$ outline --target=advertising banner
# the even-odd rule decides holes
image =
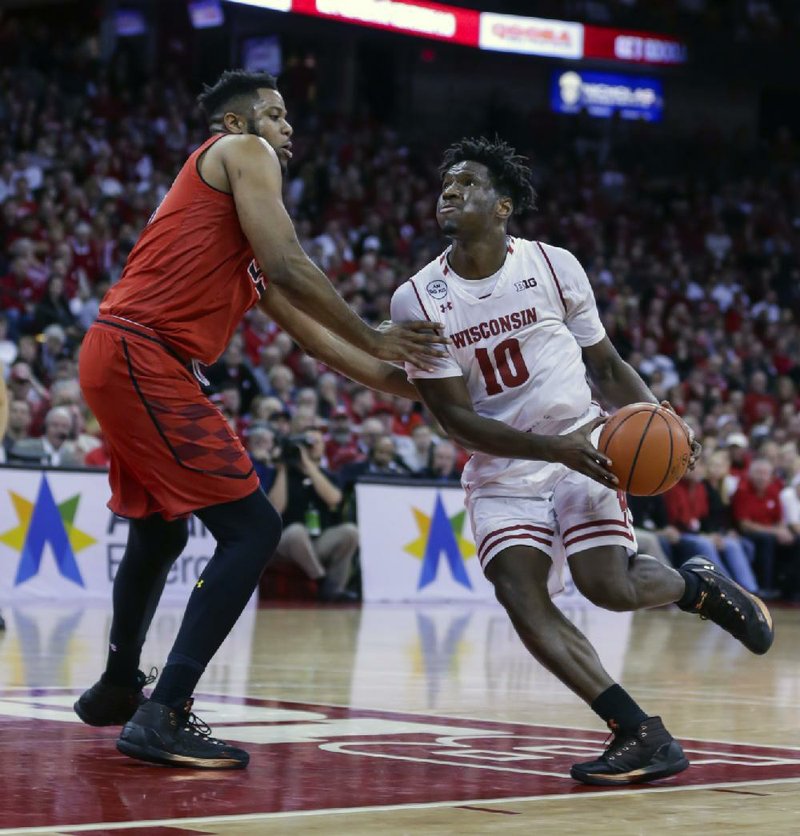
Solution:
[[[479,48],[486,50],[513,52],[533,55],[577,59],[583,56],[583,26],[577,23],[537,18],[531,18],[483,12],[480,16]]]
[[[664,100],[662,83],[659,79],[579,70],[558,70],[551,75],[551,106],[555,112],[576,114],[584,111],[593,117],[608,118],[617,113],[622,119],[656,122],[662,120]]]
[[[474,46],[477,39],[478,12],[421,0],[360,0],[356,2],[349,0],[294,0],[292,11],[364,26]]]
[[[494,593],[481,568],[472,536],[461,487],[420,484],[359,482],[356,489],[363,601],[368,602],[386,601],[395,602],[467,601],[495,603]],[[566,570],[564,591],[553,600],[561,607],[593,607],[578,591]]]
[[[2,467],[0,471],[0,602],[46,599],[110,602],[112,585],[127,541],[128,521],[110,513],[106,506],[110,494],[106,472],[54,470],[31,470]],[[199,520],[192,516],[189,521],[189,543],[170,571],[162,600],[184,603],[213,553],[216,542]]]
[[[686,45],[676,39],[653,33],[622,31],[611,28],[592,26],[584,26],[583,57],[652,65],[676,65],[685,63],[688,57]]]

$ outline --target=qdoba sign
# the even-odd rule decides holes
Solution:
[[[504,15],[485,12],[480,15],[479,47],[482,49],[575,59],[582,57],[583,51],[583,28],[580,24],[554,20]]]

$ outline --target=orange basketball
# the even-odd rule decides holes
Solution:
[[[686,472],[691,453],[689,432],[684,422],[670,410],[652,403],[635,403],[619,409],[602,427],[597,448],[612,460],[611,470],[618,477],[620,489],[628,493],[641,496],[661,494],[676,484]]]

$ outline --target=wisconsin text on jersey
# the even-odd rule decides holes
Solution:
[[[507,315],[488,320],[455,333],[448,334],[456,348],[462,348],[498,335],[518,330],[537,321],[537,316],[535,308],[526,308]]]

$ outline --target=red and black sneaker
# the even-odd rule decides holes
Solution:
[[[147,685],[152,684],[157,677],[157,668],[152,668],[149,674],[145,675],[142,671],[137,671],[135,684],[131,686],[121,686],[108,683],[102,678],[86,691],[81,696],[74,704],[74,711],[84,723],[93,726],[123,725],[131,719],[139,707],[147,701],[142,689]]]
[[[620,786],[647,782],[668,777],[687,769],[689,764],[680,745],[664,727],[660,717],[647,717],[633,732],[625,733],[616,731],[610,745],[600,757],[593,761],[573,765],[570,772],[572,778],[582,783],[606,786]]]
[[[696,556],[683,563],[679,568],[680,574],[692,573],[700,582],[698,599],[693,604],[684,608],[688,612],[694,613],[717,624],[736,638],[751,652],[761,655],[768,651],[774,640],[774,631],[772,617],[765,603],[757,596],[748,592],[736,582],[725,576],[707,558]]]

